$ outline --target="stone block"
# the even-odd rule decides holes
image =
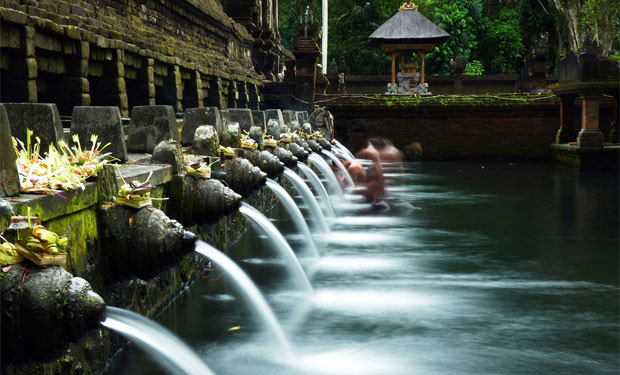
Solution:
[[[98,140],[103,145],[110,143],[103,152],[111,152],[113,157],[118,158],[122,164],[128,160],[126,147],[119,108],[114,106],[74,106],[71,122],[71,133],[79,136],[80,144],[84,147],[90,147],[90,137],[94,134],[98,136]]]
[[[130,152],[141,152],[152,153],[155,147],[159,142],[170,139],[179,140],[179,136],[176,127],[175,114],[172,106],[158,105],[153,106],[134,106],[131,115],[130,125],[127,130],[128,134],[127,143],[127,150]]]
[[[193,141],[193,152],[202,155],[217,156],[219,152],[219,139],[217,130],[214,126],[210,125],[201,125],[196,129]]]
[[[256,126],[262,127],[263,131],[266,129],[267,118],[265,114],[264,111],[258,110],[253,110],[252,113],[254,124]]]
[[[241,132],[239,124],[235,122],[229,122],[224,128],[220,136],[221,144],[226,147],[240,148],[241,144]]]
[[[19,178],[15,161],[16,158],[13,146],[10,126],[7,114],[2,104],[0,104],[0,197],[2,197],[18,195],[20,191],[20,185]]]
[[[305,111],[295,111],[295,113],[296,119],[299,124],[302,124],[307,121],[308,117],[308,113]]]
[[[293,120],[296,120],[296,116],[295,111],[289,110],[282,110],[282,116],[285,124],[289,127],[291,126]]]
[[[11,131],[14,137],[26,143],[27,133],[27,129],[33,130],[33,137],[39,137],[41,141],[41,153],[46,152],[51,144],[56,144],[59,140],[63,139],[63,131],[59,113],[56,104],[36,103],[5,103],[4,107],[7,113]]]
[[[238,122],[242,131],[249,131],[252,126],[254,126],[252,110],[248,109],[229,109],[228,111],[230,118],[232,122]]]
[[[205,125],[209,125],[214,126],[218,134],[222,131],[222,121],[220,116],[220,112],[217,107],[203,107],[201,108],[189,108],[184,111],[184,119],[181,138],[181,142],[184,146],[192,143],[196,129],[200,126]]]
[[[264,111],[265,114],[267,119],[268,120],[272,119],[278,122],[279,127],[281,127],[285,126],[285,123],[283,117],[282,111],[279,109],[269,109]]]

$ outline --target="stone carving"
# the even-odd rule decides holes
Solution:
[[[220,112],[217,107],[203,107],[201,108],[189,108],[185,110],[181,139],[181,143],[184,145],[188,145],[192,143],[196,129],[202,125],[210,125],[214,126],[217,132],[220,133],[223,127]]]
[[[217,156],[219,153],[219,146],[220,148],[219,138],[216,130],[214,126],[208,125],[204,125],[197,128],[194,137],[193,143],[192,152],[202,155]]]
[[[309,117],[308,121],[312,126],[313,129],[322,133],[324,137],[330,138],[330,139],[334,137],[334,128],[333,117],[331,114],[326,108],[322,107],[315,106],[315,110]]]
[[[252,126],[254,126],[252,110],[243,108],[244,109],[228,109],[229,116],[231,121],[239,123],[241,131],[249,131]]]
[[[60,267],[40,267],[27,263],[28,274],[24,263],[17,263],[8,268],[1,281],[2,297],[2,344],[1,367],[9,363],[20,364],[31,362],[46,362],[57,359],[68,347],[70,342],[76,342],[89,331],[100,327],[100,316],[105,305],[103,299],[93,291],[89,283],[83,279],[72,275]]]

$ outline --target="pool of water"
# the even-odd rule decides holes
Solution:
[[[414,209],[372,214],[365,204],[334,202],[339,215],[331,224],[332,232],[327,235],[314,234],[322,258],[313,260],[281,209],[268,213],[294,247],[315,289],[311,296],[297,288],[283,261],[271,256],[237,260],[267,298],[293,346],[296,358],[285,358],[215,269],[202,278],[157,319],[194,349],[216,374],[348,375],[463,374],[619,374],[619,215],[618,174],[579,174],[548,163],[417,163],[408,165],[404,175],[390,175],[392,202],[410,203]],[[116,357],[109,367],[109,374],[165,374],[155,363],[131,346]],[[229,251],[248,246],[257,248],[257,254],[269,254],[267,242],[250,229]]]

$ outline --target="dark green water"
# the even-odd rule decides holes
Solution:
[[[198,281],[158,319],[191,346],[217,374],[370,374],[374,375],[437,374],[619,374],[619,213],[618,174],[577,174],[550,164],[412,163],[391,192],[395,200],[412,203],[416,210],[369,215],[360,204],[336,202],[339,215],[329,235],[315,235],[322,259],[311,260],[280,209],[269,213],[298,252],[315,288],[313,297],[297,291],[282,262],[264,255],[269,253],[268,244],[251,229],[229,252],[235,254],[248,247],[256,249],[259,258],[240,261],[274,309],[298,356],[294,361],[284,359],[240,301],[226,287],[225,277],[217,279],[218,269]],[[165,373],[136,349],[127,349],[112,362],[109,374],[156,374]]]

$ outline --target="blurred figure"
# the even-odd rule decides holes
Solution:
[[[366,188],[363,194],[367,200],[375,205],[380,205],[385,203],[382,200],[385,194],[385,185],[381,163],[381,159],[379,151],[369,142],[368,142],[365,148],[362,149],[354,156],[358,159],[368,160],[365,167],[366,175]]]
[[[386,164],[386,163],[390,164],[389,167],[390,171],[396,173],[403,173],[403,157],[402,152],[395,147],[392,142],[384,138],[377,137],[369,138],[369,143],[378,151],[382,163]]]

